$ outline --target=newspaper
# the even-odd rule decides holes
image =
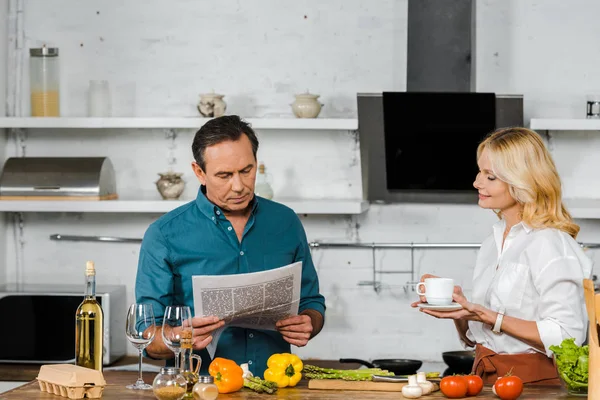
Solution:
[[[204,275],[192,277],[195,316],[217,316],[225,321],[225,325],[213,333],[213,339],[207,347],[210,357],[214,358],[219,338],[225,328],[230,326],[266,330],[276,330],[275,323],[284,318],[298,314],[302,266],[302,261],[278,268],[259,272],[229,275]]]

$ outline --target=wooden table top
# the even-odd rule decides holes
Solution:
[[[298,400],[304,399],[313,400],[337,400],[360,399],[364,400],[387,399],[402,399],[401,393],[395,392],[379,392],[318,390],[308,389],[306,380],[302,380],[297,387],[279,389],[275,395],[259,394],[247,389],[231,394],[220,394],[218,399],[266,399],[270,398],[279,400],[283,399]],[[107,382],[101,399],[108,400],[123,400],[154,399],[153,391],[136,391],[128,389],[124,386],[136,382],[137,372],[121,371],[107,371],[103,374]],[[36,399],[53,400],[68,399],[41,391],[36,380],[0,395],[0,400],[23,399],[21,400]],[[555,387],[537,387],[533,386],[525,388],[520,400],[561,399],[580,399],[581,397],[568,396],[564,389]],[[476,398],[483,399],[498,399],[492,392],[490,386],[486,386]],[[431,395],[420,397],[424,400],[428,399],[445,398],[439,391]],[[144,374],[144,381],[151,384],[156,374]]]

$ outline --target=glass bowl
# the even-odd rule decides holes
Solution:
[[[569,388],[566,383],[561,376],[561,375],[556,363],[555,357],[553,355],[552,360],[553,358],[554,367],[556,368],[558,376],[560,382],[562,387],[567,391],[569,395],[587,397],[588,393],[588,386],[576,389]]]

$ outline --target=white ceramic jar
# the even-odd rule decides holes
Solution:
[[[202,116],[211,118],[214,117],[218,117],[224,115],[226,108],[226,104],[223,99],[224,95],[212,92],[210,93],[200,95],[200,101],[197,106],[199,111]]]
[[[295,95],[295,101],[291,104],[293,112],[297,118],[316,118],[319,114],[323,105],[317,99],[321,96],[319,95],[312,94],[308,93],[299,94]]]

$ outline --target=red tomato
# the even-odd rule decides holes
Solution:
[[[493,387],[496,394],[502,400],[514,400],[518,398],[522,393],[523,389],[523,383],[521,379],[516,376],[510,375],[498,378]]]
[[[468,375],[464,376],[464,377],[467,384],[467,396],[475,396],[480,393],[483,387],[483,382],[482,378],[477,375]]]
[[[463,376],[456,376],[448,376],[443,378],[440,383],[440,389],[443,394],[448,398],[462,398],[466,396],[467,392],[467,383]]]

